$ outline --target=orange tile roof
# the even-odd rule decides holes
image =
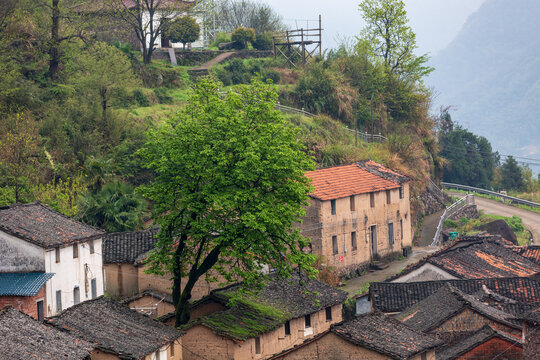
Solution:
[[[328,200],[341,198],[359,194],[381,191],[391,189],[399,188],[400,184],[396,181],[391,180],[375,174],[361,167],[357,164],[339,166],[306,172],[306,176],[312,180],[312,184],[315,190],[310,196],[320,200]],[[379,169],[385,169],[389,173],[393,173],[399,175],[377,163],[370,161],[371,164],[376,164]]]

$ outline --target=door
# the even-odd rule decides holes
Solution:
[[[37,316],[39,321],[43,321],[44,319],[44,309],[43,300],[41,300],[37,302]]]
[[[91,293],[92,299],[95,299],[97,296],[97,285],[96,278],[95,278],[91,280]]]
[[[371,251],[372,257],[375,257],[377,254],[377,227],[376,225],[372,225],[371,227],[370,225],[370,231],[371,247]]]

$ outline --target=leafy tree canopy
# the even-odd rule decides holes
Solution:
[[[262,272],[267,263],[285,277],[295,266],[313,273],[311,266],[314,257],[301,251],[309,243],[292,224],[302,218],[310,187],[304,172],[313,168],[313,160],[306,155],[304,145],[297,141],[297,130],[274,108],[278,97],[272,87],[257,80],[251,84],[238,87],[238,93],[228,93],[221,98],[218,92],[219,85],[207,78],[197,84],[186,109],[162,127],[150,134],[150,139],[140,153],[146,166],[154,170],[156,175],[153,183],[138,189],[155,204],[154,218],[160,227],[156,249],[151,258],[151,271],[159,273],[170,271],[174,274],[173,299],[177,311],[176,325],[185,324],[189,319],[188,301],[195,282],[213,269],[228,281],[243,280],[251,286],[260,285],[264,276]],[[182,290],[180,281],[183,277],[185,286]]]
[[[243,47],[246,48],[248,43],[248,42],[253,43],[254,42],[256,37],[254,29],[251,28],[239,27],[233,31],[231,38],[233,42],[235,42],[243,44]]]
[[[186,44],[196,41],[199,37],[200,33],[200,26],[196,22],[195,18],[188,16],[182,16],[174,19],[169,23],[167,24],[165,32],[166,37],[170,39],[173,42],[182,42],[185,50]]]
[[[433,69],[426,65],[428,58],[427,54],[417,56],[413,53],[417,47],[416,42],[416,36],[409,24],[403,0],[363,0],[359,6],[363,18],[367,25],[362,31],[357,47],[361,53],[366,50],[373,59],[381,61],[389,72],[412,81],[419,81],[424,76],[430,73]]]
[[[505,161],[501,166],[501,184],[504,189],[509,190],[524,190],[525,183],[523,174],[522,169],[518,164],[514,157],[508,156]]]

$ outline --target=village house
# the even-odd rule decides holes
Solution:
[[[11,306],[16,309],[21,311],[40,321],[44,320],[46,306],[45,291],[45,283],[55,274],[34,272],[32,273],[0,273],[0,309],[7,306]]]
[[[478,235],[474,236],[461,237],[458,241],[443,249],[406,268],[398,274],[386,280],[390,282],[413,282],[435,280],[466,279],[476,279],[502,277],[523,277],[532,276],[540,272],[540,264],[520,254],[513,245],[503,241],[499,235]]]
[[[490,360],[499,358],[509,360],[517,360],[524,359],[523,352],[523,343],[520,337],[517,337],[500,330],[493,326],[487,325],[478,331],[465,337],[450,345],[442,348],[436,353],[437,360],[452,360],[456,359],[467,360]],[[535,359],[533,358],[524,358],[527,359]]]
[[[131,307],[136,308],[149,315],[158,316],[168,313],[172,304],[169,300],[172,293],[172,274],[166,274],[162,276],[146,272],[149,266],[146,262],[157,241],[157,228],[148,230],[107,234],[103,236],[103,258],[105,278],[105,287],[108,295],[117,297],[126,298],[124,302]],[[212,290],[219,287],[219,282],[208,282],[204,277],[197,281],[192,291],[192,299],[197,300],[208,294]],[[188,279],[182,279],[183,287]]]
[[[386,314],[392,314],[399,313],[430,296],[442,287],[448,284],[465,293],[471,295],[481,291],[494,297],[499,296],[510,299],[522,304],[528,304],[532,306],[540,305],[540,277],[514,277],[512,278],[496,278],[480,279],[427,281],[406,283],[396,282],[374,282],[370,284],[368,299],[371,303],[371,309],[382,312]],[[494,307],[497,303],[489,303]]]
[[[37,320],[9,306],[0,310],[0,332],[1,336],[0,347],[0,359],[20,360],[37,359],[51,359],[90,360],[90,354],[93,349],[91,344],[81,341],[68,334],[42,322]]]
[[[208,296],[192,304],[191,319],[183,337],[184,359],[233,359],[237,360],[252,359],[268,359],[274,355],[301,343],[328,330],[331,325],[342,320],[342,305],[347,298],[347,293],[318,281],[296,274],[289,279],[271,279],[257,296],[241,295],[232,306],[229,302],[232,296],[237,295],[240,285],[236,284],[219,290],[213,290]],[[167,323],[174,324],[174,315],[161,319]]]
[[[311,179],[314,190],[310,195],[310,205],[304,218],[299,227],[303,235],[311,238],[311,252],[324,258],[326,265],[334,267],[340,275],[362,271],[374,260],[410,252],[412,244],[409,183],[410,179],[370,160],[343,166],[338,166],[306,172],[306,176]]]
[[[435,350],[444,343],[435,337],[410,328],[396,320],[379,313],[371,313],[366,315],[358,316],[349,321],[333,325],[329,330],[318,336],[311,339],[296,347],[274,357],[271,359],[296,360],[331,360],[352,359],[379,360],[394,359],[435,360]]]
[[[115,359],[130,360],[182,360],[182,333],[177,330],[149,318],[109,298],[100,297],[96,299],[82,303],[65,310],[59,315],[48,320],[51,324],[72,336],[86,342],[93,344],[94,349],[91,353],[92,360],[111,360]]]
[[[479,296],[480,291],[472,295],[468,295],[449,284],[445,284],[431,295],[402,312],[395,317],[406,325],[416,330],[435,335],[447,342],[453,342],[457,339],[469,337],[473,333],[489,325],[521,339],[522,334],[522,323],[516,319],[516,315],[486,303]],[[517,302],[510,299],[505,299],[512,305]],[[502,295],[498,302],[504,302]],[[503,309],[508,307],[502,304]],[[527,304],[523,304],[524,309]]]
[[[39,271],[54,275],[46,281],[44,294],[45,316],[52,316],[64,309],[84,301],[98,297],[104,293],[102,259],[101,250],[103,231],[88,225],[78,222],[59,213],[40,203],[18,204],[0,208],[0,243],[4,243],[0,247],[11,249],[22,264],[12,264],[11,269],[15,268],[20,265],[23,269],[30,267]]]

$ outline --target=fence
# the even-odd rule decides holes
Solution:
[[[283,105],[282,105],[278,102],[276,105],[276,109],[284,113],[289,113],[300,114],[304,116],[312,118],[317,116],[315,114],[308,112],[303,109],[299,109]]]
[[[443,204],[444,204],[444,196],[442,191],[430,178],[429,181],[427,185],[427,187],[432,194]]]
[[[346,127],[346,131],[347,130],[353,133],[359,138],[363,140],[365,142],[372,142],[382,143],[388,140],[387,138],[380,134],[370,134],[359,131]]]
[[[474,195],[469,194],[457,201],[453,204],[446,208],[443,214],[440,219],[435,235],[431,244],[431,246],[438,246],[439,244],[444,221],[451,217],[464,208],[470,205],[475,205],[475,200]]]
[[[530,201],[518,198],[487,190],[479,188],[463,185],[451,183],[447,183],[443,182],[442,185],[446,188],[451,188],[460,190],[471,191],[469,192],[484,194],[493,196],[498,197],[502,199],[511,201],[512,203],[524,205],[534,207],[540,208],[540,204]]]

